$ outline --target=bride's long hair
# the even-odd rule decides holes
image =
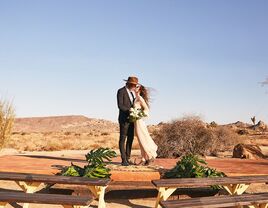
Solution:
[[[140,86],[140,95],[145,101],[148,107],[150,107],[149,103],[150,101],[149,91],[145,86],[141,85]]]

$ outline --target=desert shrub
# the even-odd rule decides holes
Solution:
[[[101,148],[99,147],[104,146],[98,143],[94,143],[90,145],[90,148],[96,149],[97,148]]]
[[[43,136],[48,136],[53,135],[53,132],[42,132]]]
[[[66,131],[68,132],[64,132],[64,135],[67,136],[72,135],[72,132]]]
[[[211,144],[211,149],[209,149],[209,154],[214,156],[217,155],[218,152],[224,152],[222,151],[232,150],[235,145],[239,142],[238,135],[231,129],[225,126],[218,126],[217,128],[213,128],[212,131],[212,132],[214,136],[212,140],[211,139],[212,146]]]
[[[248,135],[249,133],[249,131],[245,129],[241,129],[237,130],[237,133],[240,135]]]
[[[206,125],[199,117],[184,117],[184,118],[168,123],[162,124],[159,129],[155,130],[152,135],[154,139],[158,146],[158,157],[170,158],[179,157],[188,153],[200,155],[208,155],[215,154],[218,152],[223,151],[227,149],[234,144],[236,140],[234,139],[236,134],[225,128],[220,126],[211,128]]]
[[[12,129],[14,122],[15,116],[14,109],[11,103],[6,101],[1,101],[0,99],[0,149],[2,148],[8,138],[10,137]]]
[[[106,136],[111,135],[107,132],[103,132],[102,134],[101,132],[101,136]]]
[[[136,140],[138,139],[134,139],[132,146],[132,149],[139,150],[140,150],[140,145],[138,141]],[[117,147],[118,149],[118,146]]]
[[[214,121],[213,121],[209,124],[209,128],[210,127],[214,128],[218,126],[218,124]]]

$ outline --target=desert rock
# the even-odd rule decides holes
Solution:
[[[259,146],[255,145],[245,144],[238,144],[234,147],[233,154],[233,158],[250,159],[255,159],[266,158],[266,157],[262,152]]]

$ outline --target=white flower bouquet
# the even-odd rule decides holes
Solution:
[[[134,122],[144,117],[147,117],[148,116],[146,112],[144,112],[144,110],[140,108],[138,108],[133,107],[131,108],[130,109],[129,121],[131,122]]]

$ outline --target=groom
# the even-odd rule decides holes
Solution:
[[[134,91],[136,87],[137,84],[138,86],[138,79],[139,78],[131,76],[133,77],[128,77],[128,79],[123,81],[126,81],[126,85],[122,88],[118,90],[117,95],[117,102],[119,110],[119,119],[120,131],[119,146],[122,162],[122,166],[129,166],[129,160],[130,158],[132,145],[134,137],[134,123],[130,122],[128,118],[129,116],[129,111],[132,106],[133,106],[135,98],[135,94]],[[127,141],[125,146],[125,141],[127,137]]]

